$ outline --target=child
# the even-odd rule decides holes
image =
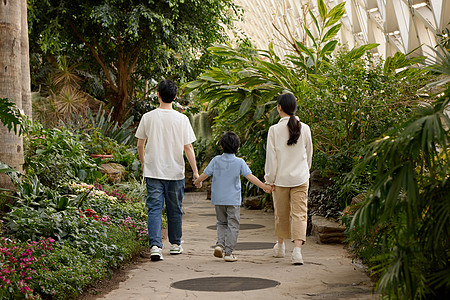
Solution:
[[[235,156],[240,144],[239,136],[232,132],[227,132],[221,136],[220,142],[224,153],[213,158],[204,171],[194,183],[197,188],[202,187],[202,182],[210,176],[213,176],[212,183],[212,188],[211,203],[215,205],[217,221],[217,241],[214,253],[215,257],[223,258],[228,262],[233,262],[237,260],[232,253],[237,242],[239,228],[241,197],[241,188],[240,175],[244,176],[251,182],[259,187],[268,193],[272,193],[272,186],[263,183],[256,177],[251,172],[244,160]]]

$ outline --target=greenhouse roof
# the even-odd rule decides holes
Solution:
[[[341,19],[342,27],[338,35],[341,43],[352,47],[369,43],[379,43],[378,47],[372,50],[375,56],[387,57],[399,51],[405,53],[413,51],[418,55],[434,56],[428,46],[434,47],[437,43],[436,34],[441,34],[450,21],[450,0],[324,0],[328,10],[345,1],[345,8],[346,12]],[[249,37],[258,49],[267,49],[269,42],[273,43],[276,52],[282,56],[290,52],[287,40],[283,37],[291,34],[296,40],[308,43],[302,26],[302,20],[306,20],[309,29],[313,29],[313,22],[308,12],[309,8],[318,19],[319,17],[318,0],[235,0],[244,10],[244,20],[236,24]],[[313,35],[318,33],[312,30]]]

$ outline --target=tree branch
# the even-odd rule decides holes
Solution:
[[[119,92],[117,86],[115,86],[108,68],[103,58],[104,57],[100,57],[98,52],[96,51],[94,46],[88,43],[86,39],[81,35],[71,21],[68,22],[75,33],[90,50],[96,60],[100,65],[104,71],[108,81],[110,82],[110,85],[115,92]],[[97,46],[100,52],[100,50],[98,44],[97,45]]]

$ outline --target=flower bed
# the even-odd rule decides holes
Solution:
[[[4,217],[4,234],[8,237],[2,237],[0,245],[0,299],[74,299],[88,286],[103,278],[121,263],[128,260],[147,246],[147,228],[144,202],[131,201],[124,195],[119,199],[86,183],[71,183],[58,189],[70,193],[62,197],[56,190],[52,195],[58,199],[38,198],[33,202],[19,201]],[[66,196],[67,206],[57,206],[52,201],[57,201]]]

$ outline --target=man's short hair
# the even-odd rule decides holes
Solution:
[[[167,103],[171,103],[175,98],[177,94],[177,87],[175,83],[171,80],[170,79],[166,79],[166,80],[161,81],[158,86],[158,92],[161,98],[162,102]]]
[[[225,132],[222,136],[220,140],[221,145],[224,153],[231,153],[236,154],[240,146],[240,140],[238,136],[233,132]]]

